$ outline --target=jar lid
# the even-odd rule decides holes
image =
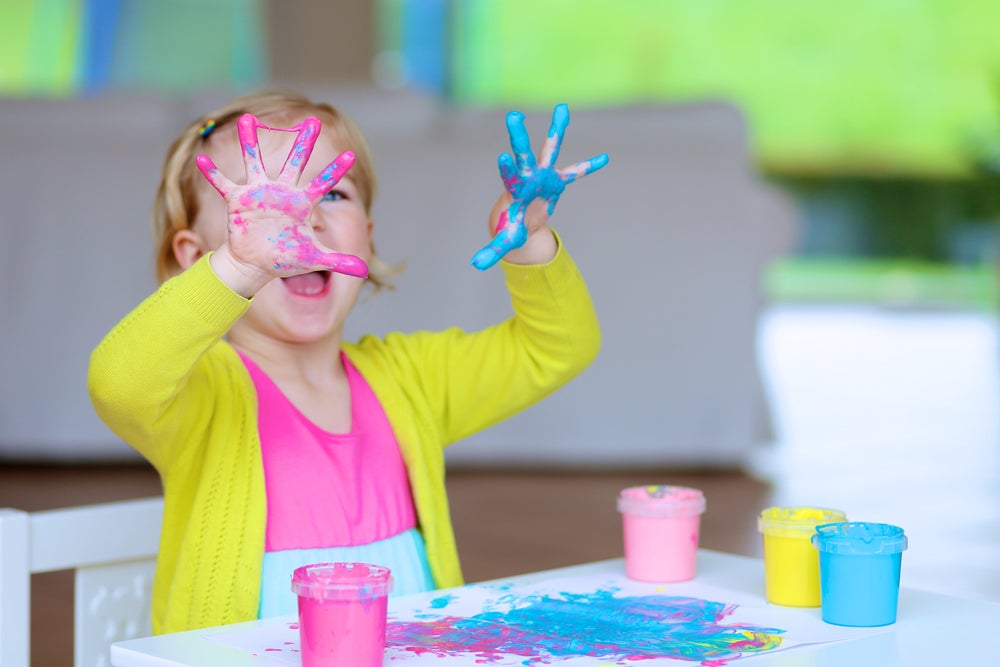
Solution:
[[[333,600],[367,600],[386,595],[392,590],[393,582],[389,568],[378,565],[356,562],[332,562],[307,565],[294,569],[291,584],[292,591],[297,595],[316,599]]]
[[[763,510],[758,517],[757,525],[760,533],[777,537],[810,538],[814,533],[817,525],[847,521],[845,512],[835,509],[804,506],[793,506],[791,507],[773,507]]]
[[[816,549],[822,552],[845,555],[878,555],[900,553],[908,547],[908,541],[902,528],[889,524],[861,522],[843,522],[816,526],[815,533],[811,540]]]
[[[687,516],[704,513],[707,503],[701,490],[687,487],[664,485],[646,485],[626,488],[620,492],[617,501],[618,512],[634,516],[649,517],[670,517]]]

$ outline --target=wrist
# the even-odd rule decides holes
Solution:
[[[504,261],[514,264],[525,265],[544,264],[550,262],[556,255],[558,248],[558,243],[554,234],[549,227],[545,226],[530,233],[524,245],[507,253],[503,258]]]
[[[252,297],[271,280],[274,276],[254,266],[249,266],[239,261],[232,255],[227,242],[209,256],[209,263],[213,271],[220,280],[234,292],[247,299]]]

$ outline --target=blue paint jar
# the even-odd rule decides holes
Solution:
[[[845,522],[818,525],[811,539],[819,554],[819,562],[822,618],[826,622],[837,625],[868,627],[888,625],[896,621],[902,551],[907,548],[907,539],[902,528],[888,524],[860,522]]]

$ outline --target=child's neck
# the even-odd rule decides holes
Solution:
[[[302,344],[280,341],[260,336],[229,336],[229,343],[240,352],[247,356],[274,380],[294,381],[319,386],[340,382],[344,376],[344,370],[340,358],[340,337],[331,337],[320,341]]]
[[[330,433],[349,433],[351,429],[351,403],[349,382],[340,354],[340,349],[331,343],[296,346],[286,344],[268,345],[248,345],[238,342],[230,342],[238,351],[251,359],[275,384],[292,404],[313,423]]]

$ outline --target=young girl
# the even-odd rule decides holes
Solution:
[[[330,561],[369,561],[392,568],[397,594],[461,585],[462,580],[445,493],[443,447],[511,416],[563,385],[593,361],[599,346],[599,327],[584,282],[557,236],[546,224],[555,198],[567,182],[604,164],[584,163],[568,170],[551,169],[564,125],[546,144],[540,164],[524,151],[523,127],[508,119],[517,157],[500,160],[506,189],[489,214],[490,232],[517,224],[528,232],[522,246],[493,242],[488,253],[500,257],[515,315],[482,331],[467,333],[458,329],[342,340],[343,325],[366,281],[380,287],[388,277],[372,246],[375,178],[366,142],[353,123],[332,107],[290,94],[259,94],[238,99],[191,124],[169,148],[153,210],[161,287],[113,328],[93,352],[87,384],[96,410],[111,429],[153,463],[163,482],[165,508],[153,597],[153,628],[159,634],[295,612],[289,577],[298,565]]]

